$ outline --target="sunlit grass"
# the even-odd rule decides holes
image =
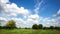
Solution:
[[[0,29],[0,34],[60,34],[60,31],[56,30],[39,30],[27,29],[10,29],[12,30],[4,29]]]

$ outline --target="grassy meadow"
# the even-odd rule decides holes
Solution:
[[[28,29],[0,29],[0,34],[60,34],[60,31],[56,30],[40,30]]]

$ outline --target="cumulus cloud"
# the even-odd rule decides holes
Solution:
[[[6,0],[1,0],[0,2],[0,6],[1,12],[3,12],[7,14],[9,16],[17,16],[17,14],[20,14],[24,16],[29,14],[30,13],[28,9],[26,9],[23,7],[19,7],[14,3],[10,3],[12,4],[8,3],[8,0],[4,1]]]
[[[50,26],[55,26],[54,22],[55,23],[56,23],[55,19],[44,18],[43,21],[45,25],[45,26],[49,27]]]
[[[14,20],[16,23],[16,25],[18,28],[21,27],[26,24],[26,22],[20,18],[13,18],[10,20]]]
[[[27,21],[30,22],[34,22],[32,23],[38,24],[39,22],[39,15],[36,14],[28,16],[28,17]]]
[[[57,17],[55,18],[45,18],[43,19],[44,25],[49,27],[50,26],[56,26],[60,27],[60,16],[59,18]]]
[[[39,24],[39,15],[37,14],[32,15],[32,14],[28,16],[26,20],[24,20],[20,18],[12,18],[12,21],[13,19],[16,23],[17,27],[23,27],[21,26],[26,27],[32,27],[33,24]]]
[[[24,7],[18,7],[17,4],[13,3],[10,3],[9,0],[0,0],[0,21],[4,22],[6,25],[5,21],[12,20],[13,20],[17,23],[18,23],[17,25],[19,26],[18,24],[24,24],[25,24],[24,20],[20,18],[15,18],[19,15],[18,14],[24,17],[30,14],[30,13],[29,9],[25,9]],[[13,18],[13,16],[14,16],[14,17]],[[3,19],[3,17],[4,17],[4,18]],[[3,23],[2,22],[2,24],[3,24]]]
[[[0,19],[1,25],[0,26],[3,26],[6,24],[7,20],[6,18],[2,17],[0,17]]]
[[[1,20],[7,21],[7,19],[2,17],[0,17],[0,21]]]
[[[0,3],[8,3],[10,1],[8,0],[0,0]]]
[[[36,14],[31,15],[33,14],[29,15],[25,21],[26,22],[26,26],[31,28],[33,24],[39,24],[39,16],[40,15]]]

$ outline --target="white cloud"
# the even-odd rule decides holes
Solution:
[[[60,8],[57,13],[58,16],[60,16]]]
[[[3,12],[7,14],[8,15],[13,16],[17,16],[17,14],[22,14],[20,15],[25,16],[29,14],[31,12],[29,10],[24,8],[25,7],[19,7],[14,3],[10,3],[12,4],[8,3],[7,5],[8,0],[5,1],[1,0],[0,3],[0,8],[1,12]],[[3,4],[3,2],[4,2],[4,3]]]
[[[10,20],[14,20],[16,23],[16,25],[18,28],[21,27],[26,24],[26,22],[20,18],[13,18]]]
[[[35,15],[30,15],[29,18],[34,20],[38,20],[39,19],[39,15],[37,14],[33,14]]]
[[[59,9],[56,14],[53,15],[53,17],[54,17],[58,16],[59,18],[60,14],[60,9]]]
[[[2,17],[0,17],[0,19],[1,25],[0,26],[3,26],[6,24],[7,20],[6,18]]]
[[[24,8],[24,7],[19,7],[14,3],[10,3],[9,0],[0,0],[0,20],[4,21],[3,20],[5,21],[6,19],[9,19],[6,21],[11,20],[11,17],[13,20],[16,21],[16,23],[18,23],[18,24],[17,24],[18,26],[22,24],[26,24],[25,21],[22,19],[21,18],[16,18],[18,16],[18,14],[22,16],[25,17],[30,14],[30,11],[29,10]],[[3,19],[2,17],[4,17]],[[6,23],[4,22],[6,24]],[[14,17],[13,17],[14,16]],[[3,24],[3,23],[2,24]],[[20,24],[19,23],[20,23]],[[19,25],[18,24],[19,24]]]
[[[17,27],[32,27],[33,24],[39,24],[39,18],[40,18],[38,14],[34,14],[33,16],[32,14],[30,15],[26,18],[26,20],[21,19],[23,18],[12,18],[12,21],[13,19],[16,23]]]
[[[60,8],[57,12],[57,14],[55,14],[55,26],[59,26],[60,28]]]
[[[37,2],[35,6],[35,10],[34,8],[35,13],[39,14],[38,13],[39,9],[40,9],[41,5],[43,2],[43,0],[39,1],[41,0],[37,0]]]
[[[25,9],[23,8],[25,7],[20,7],[20,8],[14,3],[10,4],[12,5],[7,4],[9,5],[5,6],[5,12],[9,13],[13,13],[25,15],[29,13],[29,10]]]
[[[10,1],[8,0],[0,0],[0,3],[8,3]]]
[[[31,28],[33,24],[39,24],[39,16],[40,15],[36,14],[31,15],[33,14],[29,15],[25,21],[26,25],[25,23],[26,27],[30,27]]]
[[[44,22],[51,23],[55,23],[56,22],[55,19],[52,19],[47,18],[43,19]]]
[[[7,21],[7,19],[2,17],[0,17],[0,21],[1,20]]]
[[[56,18],[45,18],[43,19],[44,25],[49,27],[50,26],[60,26],[59,22],[60,24],[59,20],[60,22],[60,20],[57,16]]]
[[[39,24],[39,15],[36,14],[28,16],[27,22],[29,23],[30,22],[32,24]]]
[[[14,13],[10,13],[12,14],[6,15],[9,16],[18,16]]]
[[[20,18],[13,18],[11,19],[18,23],[22,24],[26,24],[23,22],[25,21]]]
[[[52,21],[55,23],[52,23],[56,26],[59,26],[60,28],[60,8],[55,15],[52,16],[56,18]]]
[[[12,21],[13,19],[16,23],[17,27],[32,27],[33,24],[39,24],[39,15],[35,14],[33,15],[29,15],[26,20],[25,20],[21,18],[12,18]]]

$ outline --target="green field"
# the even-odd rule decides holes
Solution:
[[[60,34],[60,31],[56,30],[39,30],[27,29],[13,29],[7,30],[9,29],[0,29],[0,34]]]

